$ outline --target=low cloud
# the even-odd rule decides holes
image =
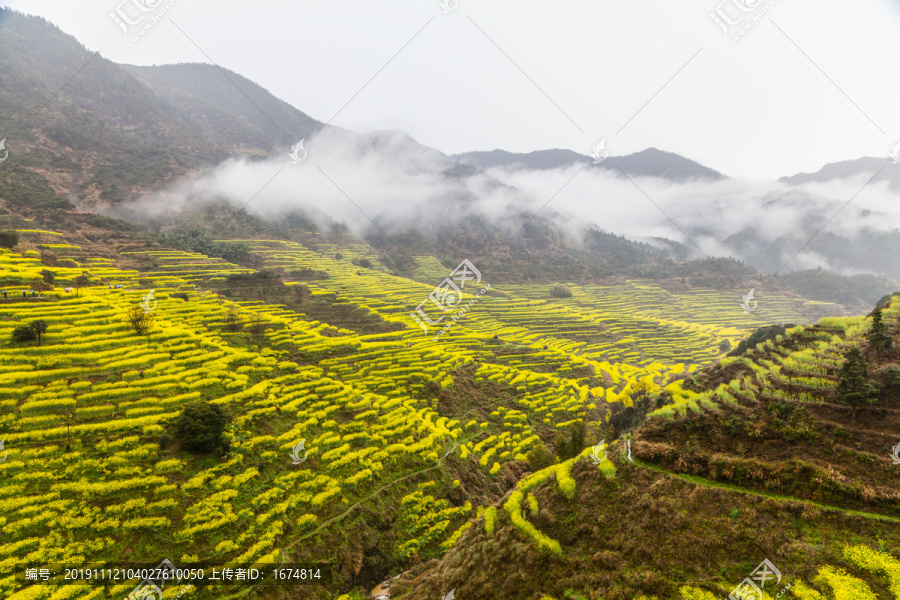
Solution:
[[[414,229],[427,235],[447,226],[463,226],[475,220],[493,227],[506,236],[514,232],[527,216],[536,212],[560,225],[577,243],[588,226],[635,239],[667,238],[683,243],[697,255],[732,256],[771,270],[778,261],[786,261],[819,230],[853,240],[866,236],[891,234],[900,224],[900,198],[889,190],[886,181],[866,183],[868,176],[794,186],[782,183],[731,179],[674,181],[650,177],[627,179],[612,170],[574,166],[552,170],[513,170],[497,168],[482,172],[459,165],[441,153],[418,144],[405,133],[394,131],[360,134],[329,128],[306,141],[307,159],[292,165],[287,151],[261,162],[235,157],[208,172],[192,175],[161,191],[149,194],[132,204],[105,212],[125,218],[163,219],[214,198],[275,222],[292,211],[300,211],[323,227],[338,221],[360,236],[381,229],[389,232]],[[866,265],[848,266],[807,248],[792,260],[788,270],[822,267],[850,272],[867,270]],[[899,265],[888,265],[884,272],[899,271]]]

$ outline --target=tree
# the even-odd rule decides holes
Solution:
[[[724,338],[718,345],[720,352],[727,353],[732,349],[732,345],[730,341]]]
[[[55,279],[55,273],[46,269],[40,272],[43,278],[44,282],[49,284],[53,284]]]
[[[41,336],[47,331],[48,326],[45,320],[36,320],[27,325],[20,325],[14,328],[12,335],[12,342],[22,343],[37,340],[39,345],[41,345]]]
[[[840,372],[840,378],[837,388],[837,396],[838,400],[852,407],[852,416],[855,421],[857,408],[865,408],[876,402],[874,397],[877,389],[869,380],[868,366],[864,357],[858,348],[852,348],[845,353],[844,362]]]
[[[546,445],[541,443],[534,447],[527,456],[530,467],[533,472],[536,472],[552,465],[556,462],[556,458],[550,449]]]
[[[89,277],[87,273],[82,273],[84,274],[78,276],[73,279],[73,285],[76,289],[76,297],[80,296],[80,289],[86,286],[90,283]]]
[[[645,381],[637,381],[631,386],[629,395],[632,401],[632,405],[636,411],[646,412],[650,405],[650,401],[652,396],[652,386]]]
[[[149,332],[153,325],[153,318],[151,314],[147,312],[139,305],[137,305],[130,309],[126,317],[127,322],[129,323],[138,335],[144,335]]]
[[[884,388],[890,392],[900,392],[900,365],[891,363],[882,367],[878,370],[878,374],[882,381]]]
[[[239,331],[244,325],[240,322],[241,314],[237,306],[231,305],[225,317],[225,327],[228,331],[235,332]]]
[[[71,431],[71,427],[74,422],[76,414],[75,406],[73,404],[67,411],[67,412],[62,415],[63,421],[67,429],[67,442],[64,451],[68,453],[71,451],[71,439],[70,435]]]
[[[42,335],[47,332],[48,326],[47,321],[41,320],[36,320],[31,322],[29,326],[32,331],[36,337],[38,342],[38,345],[41,346],[42,339]]]
[[[173,437],[181,443],[183,448],[189,452],[194,453],[227,452],[230,448],[230,444],[223,434],[228,421],[228,416],[220,405],[207,402],[199,402],[186,405],[174,422]]]
[[[8,248],[12,248],[17,245],[19,241],[19,237],[17,232],[12,230],[0,230],[0,247]]]
[[[883,321],[882,309],[876,308],[872,314],[872,322],[871,327],[867,335],[869,345],[879,357],[892,348],[892,338],[888,331],[887,325]]]
[[[35,340],[37,336],[30,326],[25,325],[21,325],[14,328],[11,338],[13,342],[22,343]]]
[[[250,324],[249,331],[252,337],[254,344],[261,350],[264,339],[264,332],[268,329],[270,329],[270,325],[267,321],[263,320],[260,314],[256,313],[253,320]]]
[[[549,293],[551,297],[558,298],[567,298],[572,297],[573,293],[571,289],[564,285],[559,284],[551,287]]]
[[[586,428],[584,420],[580,420],[569,427],[569,437],[567,440],[564,434],[560,433],[557,438],[556,443],[556,453],[561,460],[567,460],[578,455],[585,448]]]

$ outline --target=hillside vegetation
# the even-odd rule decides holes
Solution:
[[[0,434],[9,457],[0,465],[3,541],[0,547],[1,568],[39,559],[60,562],[157,562],[167,557],[179,564],[205,560],[332,563],[336,574],[329,591],[361,590],[453,547],[478,516],[505,495],[532,466],[535,451],[554,452],[580,422],[606,423],[637,394],[655,393],[723,354],[723,341],[734,346],[755,324],[730,295],[708,289],[674,294],[648,281],[631,281],[615,286],[569,286],[571,298],[552,298],[549,285],[494,286],[437,341],[424,334],[408,315],[434,288],[384,273],[376,255],[363,247],[248,239],[217,242],[245,247],[265,272],[194,253],[133,247],[111,258],[95,256],[56,232],[20,229],[20,246],[35,250],[0,250],[0,276],[8,297],[1,300]],[[185,406],[206,402],[221,406],[227,415],[225,454],[191,454],[174,434],[174,423]],[[804,303],[776,295],[762,297],[783,319],[804,320]],[[40,341],[12,342],[12,331],[40,320],[47,326]],[[154,306],[142,335],[130,316],[152,288]],[[448,271],[430,257],[416,257],[421,278],[438,282]],[[295,597],[325,598],[324,587],[294,588]],[[67,587],[72,597],[99,598],[97,589]],[[289,454],[303,441],[306,460],[295,466]],[[41,263],[41,252],[53,252],[55,267]],[[15,587],[8,576],[0,581],[6,595]]]
[[[441,560],[418,565],[392,586],[393,598],[432,597],[453,588],[459,597],[500,598],[637,598],[708,599],[728,597],[766,559],[780,571],[763,585],[764,598],[900,598],[900,406],[900,353],[878,344],[875,314],[868,317],[827,319],[812,327],[794,327],[736,357],[723,359],[665,387],[675,402],[650,411],[644,424],[599,452],[588,447],[575,459],[549,467],[521,480],[489,524],[477,521]],[[856,411],[843,385],[848,357],[858,352],[869,365],[867,409]],[[900,294],[896,294],[881,314],[889,338],[900,339]]]

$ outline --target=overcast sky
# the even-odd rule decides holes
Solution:
[[[142,14],[132,2],[155,6],[160,0],[0,0],[9,7],[45,17],[109,60],[140,65],[214,61],[249,78],[316,119],[354,130],[402,129],[421,142],[447,153],[500,148],[518,152],[566,147],[586,154],[603,137],[611,154],[620,155],[654,147],[678,153],[731,176],[755,179],[818,170],[824,163],[866,156],[885,156],[900,138],[900,79],[897,75],[900,2],[884,0],[725,0],[657,0],[631,1],[443,0],[458,7],[444,14],[438,0],[268,0],[259,3],[222,0],[162,0],[174,6],[136,42],[132,42],[109,15],[117,10],[133,19]],[[718,7],[721,18],[739,22],[725,34],[709,15]],[[732,39],[745,24],[752,24],[736,42]]]

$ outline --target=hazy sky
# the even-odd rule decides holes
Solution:
[[[227,0],[165,0],[154,10],[143,14],[133,3],[155,6],[159,0],[0,0],[14,9],[43,16],[110,60],[141,65],[211,61],[240,73],[315,118],[354,130],[402,129],[421,142],[447,153],[500,148],[521,152],[549,148],[569,148],[586,154],[603,137],[611,154],[620,155],[654,147],[678,153],[732,176],[762,178],[815,170],[828,162],[867,156],[885,156],[900,138],[900,79],[897,74],[900,2],[884,0],[731,0],[557,1],[515,0],[443,0],[456,9],[443,14],[439,0],[299,0],[240,2]],[[109,15],[118,9],[130,18],[155,14],[165,3],[173,6],[138,42],[130,41]],[[722,18],[741,21],[726,36],[710,16],[719,7]],[[731,39],[747,23],[752,25],[736,42]]]

